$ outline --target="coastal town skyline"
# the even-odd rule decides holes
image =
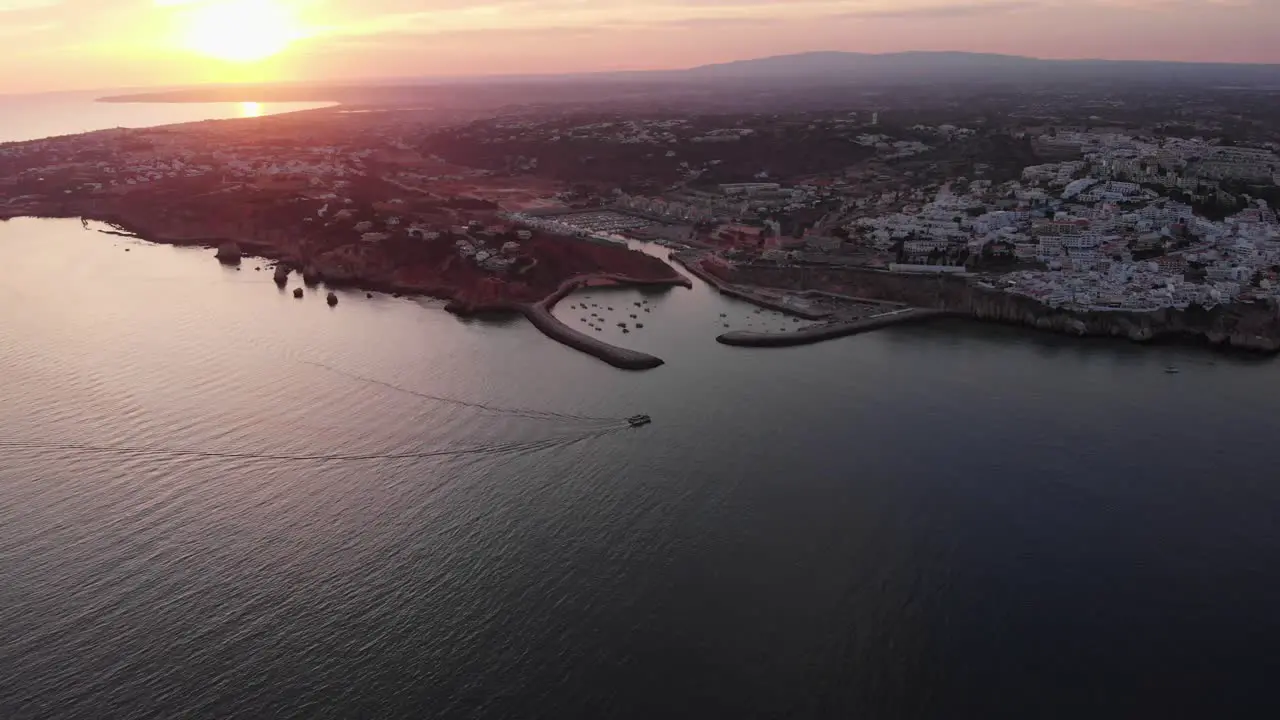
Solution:
[[[776,55],[822,50],[873,53],[944,51],[998,53],[1052,59],[1160,60],[1189,62],[1280,63],[1280,50],[1267,37],[1280,21],[1280,6],[1260,0],[1088,0],[1071,4],[1038,0],[911,0],[904,2],[813,0],[785,3],[768,0],[662,0],[642,5],[614,0],[563,1],[489,0],[484,2],[377,0],[359,3],[335,0],[0,0],[0,34],[10,49],[0,60],[0,94],[237,82],[356,80],[384,77],[439,77],[674,69]]]

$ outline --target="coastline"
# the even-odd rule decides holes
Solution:
[[[662,279],[639,278],[617,273],[596,273],[574,276],[563,281],[553,292],[534,302],[503,300],[478,302],[461,297],[462,293],[384,281],[353,275],[335,277],[325,274],[268,244],[245,239],[207,236],[191,237],[171,237],[148,232],[129,220],[113,213],[71,213],[63,215],[22,213],[10,214],[0,211],[0,222],[22,218],[47,219],[76,219],[103,223],[114,229],[99,232],[161,245],[215,249],[226,243],[235,243],[242,257],[255,257],[303,274],[307,285],[322,283],[327,287],[431,297],[447,301],[443,309],[460,317],[488,313],[517,313],[524,316],[547,337],[604,361],[619,369],[636,370],[651,369],[665,364],[661,358],[609,344],[569,327],[551,313],[558,302],[580,288],[599,282],[620,286],[641,287],[693,287],[690,279],[673,271],[673,277]]]
[[[1183,310],[1172,308],[1149,311],[1087,311],[1048,306],[1034,299],[981,288],[963,278],[896,273],[879,269],[842,267],[824,270],[844,284],[855,286],[857,297],[899,303],[950,317],[1015,326],[1079,338],[1090,337],[1126,339],[1139,344],[1170,341],[1204,345],[1223,351],[1242,351],[1267,355],[1280,354],[1280,309],[1268,303],[1222,305],[1209,309],[1194,306]],[[818,289],[799,286],[784,266],[741,266],[733,271],[747,281],[737,285],[715,276],[691,260],[672,253],[673,260],[721,292],[761,306],[793,314],[794,310],[776,303],[765,304],[743,284],[804,294]],[[849,332],[831,332],[812,342],[844,336]]]
[[[244,233],[208,234],[203,233],[186,235],[158,231],[118,212],[102,212],[84,208],[65,206],[61,209],[42,208],[35,210],[28,208],[15,211],[0,208],[0,222],[22,218],[61,220],[81,220],[105,224],[113,229],[100,232],[163,245],[217,249],[226,243],[235,243],[242,256],[258,258],[306,275],[309,284],[323,283],[330,287],[424,296],[447,301],[446,309],[460,316],[494,311],[519,312],[523,305],[539,301],[558,291],[564,283],[579,277],[598,275],[603,278],[615,276],[621,281],[637,283],[666,282],[683,285],[689,281],[665,263],[660,263],[669,270],[669,278],[645,279],[605,270],[595,273],[580,273],[561,280],[552,292],[518,299],[470,297],[472,289],[449,284],[426,284],[403,281],[390,276],[378,278],[343,267],[330,266],[323,252],[308,251],[276,229],[268,232],[286,238],[280,242],[256,239]],[[202,227],[207,223],[198,219],[190,223]]]
[[[869,301],[895,303],[935,313],[911,316],[913,320],[940,315],[1033,329],[1073,337],[1124,338],[1136,343],[1177,342],[1205,345],[1218,349],[1271,355],[1280,354],[1280,309],[1264,303],[1140,311],[1086,311],[1048,306],[1034,299],[985,289],[957,277],[911,275],[873,268],[843,268],[823,270],[854,290],[843,291]],[[122,214],[60,203],[55,207],[0,209],[0,222],[25,217],[41,219],[79,219],[104,223],[115,229],[107,232],[158,244],[216,249],[223,243],[235,243],[244,256],[257,257],[303,274],[309,284],[429,297],[446,301],[445,310],[460,316],[494,312],[522,314],[548,337],[624,369],[648,369],[663,364],[661,359],[616,347],[584,335],[556,320],[549,310],[569,292],[596,278],[631,285],[692,286],[689,278],[666,265],[673,277],[647,279],[620,273],[600,272],[574,275],[561,281],[556,289],[540,297],[506,298],[486,287],[437,282],[432,284],[403,282],[391,272],[378,277],[327,264],[320,258],[301,256],[297,247],[246,237],[243,232],[230,235],[160,233]],[[783,266],[739,265],[733,272],[744,282],[734,283],[716,276],[682,253],[672,252],[670,260],[723,294],[760,307],[811,320],[827,320],[831,315],[797,308],[750,291],[751,286],[799,294],[827,292],[796,281]],[[727,333],[716,339],[724,345],[775,347],[819,342],[875,329],[859,321],[826,325],[782,341],[757,334]]]

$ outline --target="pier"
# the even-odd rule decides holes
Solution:
[[[681,253],[671,253],[671,259],[714,288],[721,294],[741,300],[763,308],[808,320],[819,320],[828,318],[830,313],[797,307],[750,290],[724,281],[701,268],[698,263],[681,256]]]
[[[745,347],[782,347],[806,345],[862,333],[888,326],[920,321],[945,315],[946,311],[915,308],[902,308],[877,315],[850,321],[838,321],[810,327],[787,333],[769,333],[745,331],[734,331],[717,336],[717,342],[725,345]]]

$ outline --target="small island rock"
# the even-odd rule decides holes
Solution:
[[[334,306],[338,303],[338,299],[335,293],[329,292],[326,297],[326,300],[329,306]]]
[[[215,256],[220,262],[230,265],[238,265],[241,260],[241,251],[237,243],[231,242],[226,242],[219,246]]]
[[[296,288],[293,292],[293,296],[296,298],[302,298],[304,294],[303,288]]]

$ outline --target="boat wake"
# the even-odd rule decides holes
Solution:
[[[526,441],[489,444],[465,448],[387,452],[351,453],[304,453],[296,454],[260,451],[118,445],[102,445],[89,443],[16,440],[0,440],[0,448],[78,454],[112,454],[138,456],[157,456],[181,458],[206,458],[285,462],[315,462],[324,463],[381,461],[476,455],[496,455],[523,454],[563,448],[618,432],[619,428],[609,428],[563,436]]]
[[[649,417],[611,418],[519,408],[509,408],[425,393],[384,381],[363,376],[318,362],[299,361],[354,380],[380,386],[427,400],[506,416],[561,423],[566,431],[553,436],[530,440],[491,443],[470,447],[368,452],[293,453],[251,449],[191,448],[0,438],[0,449],[75,454],[106,454],[179,458],[204,458],[257,461],[334,463],[408,460],[444,457],[524,454],[562,448],[622,431],[649,422]]]
[[[305,364],[320,368],[353,380],[380,386],[427,400],[502,415],[537,420],[596,425],[603,427],[622,427],[628,425],[628,420],[623,418],[601,417],[522,408],[509,408],[430,394],[377,379],[364,376],[322,363],[313,361],[299,361]]]

